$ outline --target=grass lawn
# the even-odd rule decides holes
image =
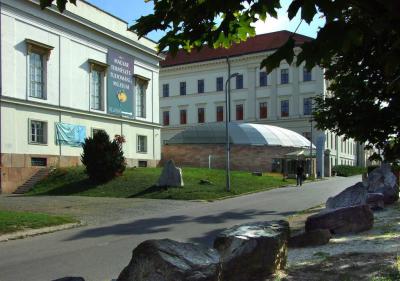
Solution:
[[[61,216],[53,216],[45,214],[39,213],[26,212],[8,211],[0,211],[0,235],[28,229],[35,229],[52,226],[64,224],[78,222],[74,219],[69,217]]]
[[[127,169],[123,175],[105,184],[94,184],[88,180],[83,167],[59,169],[37,184],[27,195],[72,195],[106,197],[133,198],[134,197],[164,199],[193,200],[197,199],[210,200],[221,198],[228,196],[271,189],[276,187],[285,186],[294,183],[294,180],[289,180],[283,181],[281,174],[270,174],[262,176],[253,176],[250,172],[234,171],[231,174],[231,192],[225,191],[225,170],[201,168],[183,168],[183,177],[185,186],[182,188],[169,188],[165,191],[154,186],[158,179],[161,173],[161,168],[135,168]],[[211,185],[203,185],[199,184],[199,180],[207,180],[211,182]]]

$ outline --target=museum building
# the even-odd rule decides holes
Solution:
[[[37,0],[1,0],[1,70],[0,81],[1,89],[0,104],[1,114],[0,143],[1,165],[1,193],[10,193],[41,170],[62,167],[80,165],[81,145],[85,138],[92,136],[99,130],[105,130],[113,139],[115,135],[123,135],[127,141],[122,146],[129,166],[156,166],[160,159],[159,88],[159,61],[163,59],[156,51],[156,43],[146,38],[138,38],[137,34],[128,30],[128,23],[82,0],[77,1],[77,5],[68,4],[65,13],[59,13],[55,6],[42,10]]]

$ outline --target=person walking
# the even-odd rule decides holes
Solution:
[[[302,164],[298,165],[296,173],[297,182],[296,186],[302,186],[304,174],[304,169],[302,165],[300,165]]]

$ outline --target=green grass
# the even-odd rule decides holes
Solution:
[[[14,211],[0,211],[0,235],[28,229],[35,229],[52,226],[64,224],[78,222],[74,219],[69,217],[61,216],[53,216],[45,214],[39,213],[24,212]]]
[[[90,182],[84,171],[83,167],[76,168],[59,169],[54,172],[45,179],[38,183],[27,195],[77,195],[82,196],[105,197],[134,198],[132,197],[163,199],[194,200],[211,200],[253,192],[266,190],[294,183],[294,180],[289,180],[283,181],[282,176],[278,174],[273,175],[269,174],[261,177],[252,175],[248,172],[236,171],[232,171],[231,176],[231,193],[225,190],[225,170],[201,168],[183,168],[183,178],[185,186],[182,188],[175,188],[161,189],[154,186],[158,179],[161,173],[161,168],[135,168],[127,169],[122,176],[118,177],[111,181],[103,184],[95,184]],[[211,181],[212,185],[202,185],[198,183],[201,179]]]

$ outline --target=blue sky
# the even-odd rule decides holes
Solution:
[[[152,13],[153,9],[152,1],[146,2],[143,0],[87,0],[87,1],[112,14],[126,21],[131,24],[142,15],[146,15]],[[265,22],[257,22],[255,25],[257,34],[259,34],[286,29],[284,30],[294,31],[300,22],[299,15],[291,21],[287,18],[286,10],[292,0],[282,0],[282,9],[279,10],[278,14],[278,19],[270,18]],[[324,20],[316,16],[310,26],[304,22],[301,24],[297,32],[308,36],[315,37],[318,31],[318,28],[324,25]],[[161,32],[153,32],[147,36],[152,40],[157,41],[162,37],[163,33]]]

